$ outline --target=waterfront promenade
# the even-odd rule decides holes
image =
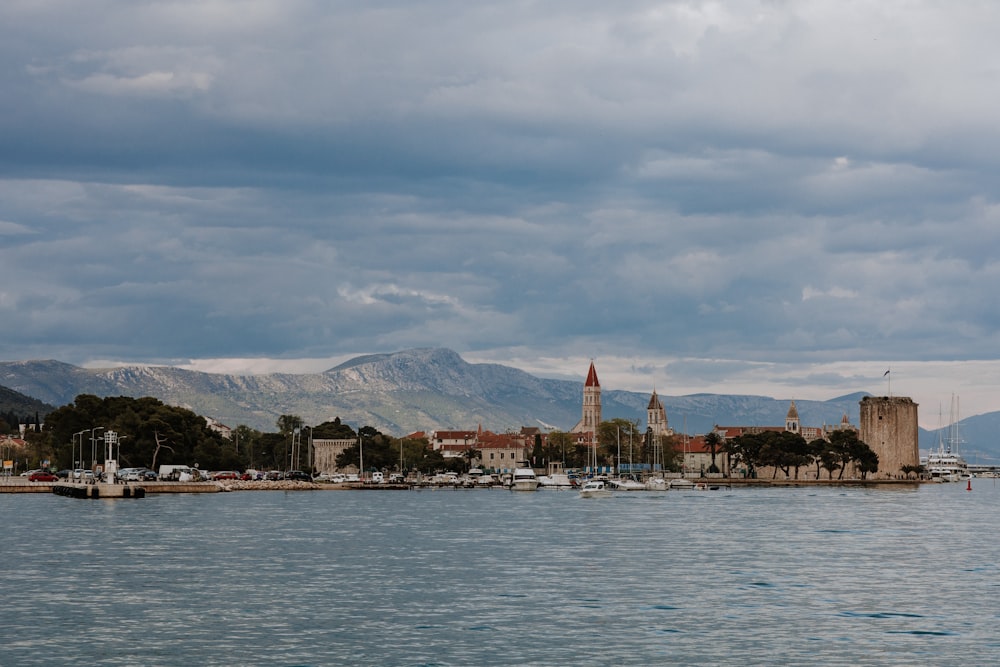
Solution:
[[[188,482],[158,481],[135,484],[144,488],[147,494],[170,493],[216,493],[221,492],[282,490],[287,491],[348,491],[353,490],[380,491],[426,489],[481,490],[508,490],[501,485],[488,485],[469,487],[449,485],[417,484],[326,483],[286,480],[262,481]],[[698,484],[703,484],[711,489],[729,487],[760,488],[799,486],[825,487],[830,486],[909,486],[927,483],[922,480],[871,480],[849,479],[817,480],[730,478],[688,478]],[[30,482],[24,477],[0,477],[0,493],[51,493],[56,482]],[[663,490],[624,491],[621,493],[665,493],[664,489]],[[557,490],[540,488],[539,492],[552,492]],[[677,493],[683,491],[675,489],[671,493]],[[566,492],[575,489],[561,489]]]

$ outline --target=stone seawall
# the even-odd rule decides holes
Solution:
[[[296,480],[245,480],[233,480],[217,483],[223,491],[273,490],[313,490],[320,489],[321,485],[314,483]]]

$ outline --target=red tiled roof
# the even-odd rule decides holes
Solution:
[[[472,440],[476,438],[478,432],[469,430],[448,430],[446,431],[438,431],[434,432],[434,436],[436,439],[449,440],[467,439]]]

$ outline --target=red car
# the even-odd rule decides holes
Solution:
[[[37,471],[29,475],[29,482],[53,482],[58,480],[58,478],[54,473],[46,471]]]
[[[212,477],[213,480],[235,480],[240,478],[240,476],[237,472],[233,471],[222,471],[215,473]]]

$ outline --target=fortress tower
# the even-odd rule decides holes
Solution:
[[[879,470],[871,477],[878,478],[893,478],[901,475],[901,469],[904,465],[919,466],[918,417],[918,405],[908,397],[880,397],[866,396],[860,402],[860,423],[859,436],[879,457]]]

